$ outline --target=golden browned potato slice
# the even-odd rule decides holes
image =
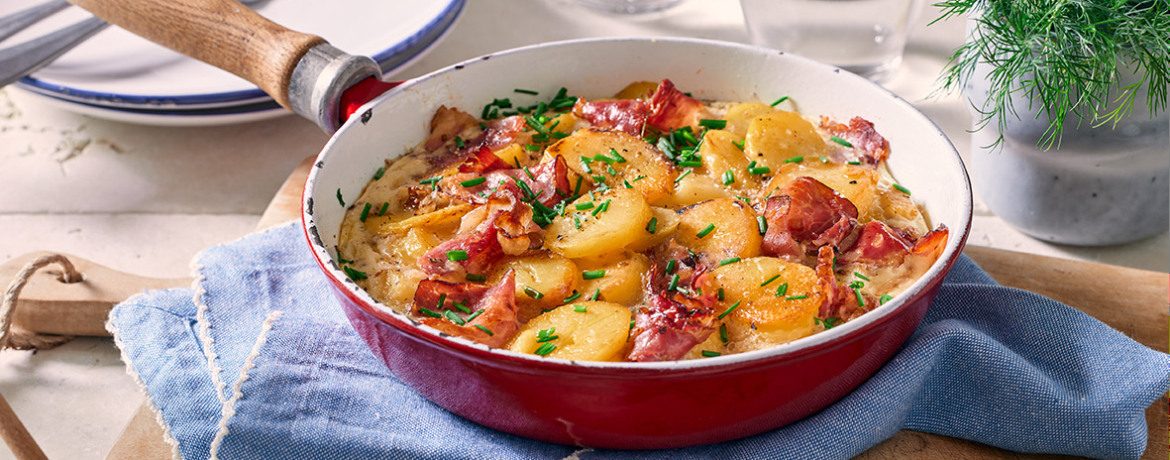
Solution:
[[[401,265],[396,265],[391,268],[371,274],[368,279],[357,282],[359,286],[367,290],[371,296],[398,312],[407,315],[419,284],[427,276],[420,270],[408,268]]]
[[[628,336],[631,313],[626,307],[611,302],[595,301],[586,301],[568,304],[534,318],[524,325],[504,348],[519,353],[534,354],[544,346],[552,349],[545,357],[585,361],[614,361],[625,344]]]
[[[756,161],[758,166],[766,166],[774,173],[790,158],[802,156],[810,160],[826,154],[829,148],[814,126],[797,113],[784,111],[777,111],[756,117],[750,124],[745,140],[745,153],[750,161]]]
[[[679,211],[681,219],[675,234],[675,240],[681,245],[714,261],[735,257],[746,258],[758,256],[763,239],[758,230],[757,215],[750,207],[735,199],[717,199],[696,204]]]
[[[724,311],[739,302],[739,306],[724,318],[732,346],[738,351],[748,351],[788,342],[812,334],[815,326],[814,319],[822,302],[822,295],[818,290],[816,271],[801,264],[792,263],[769,257],[755,257],[719,267],[712,272],[711,289],[723,289],[724,300],[720,301],[717,310]]]
[[[892,187],[878,186],[878,201],[881,214],[880,220],[893,227],[914,229],[918,238],[930,231],[920,209],[912,200],[910,196]]]
[[[775,112],[777,110],[767,104],[756,102],[738,103],[729,108],[724,118],[728,122],[724,129],[741,139],[746,136],[751,122],[759,116]]]
[[[495,284],[510,270],[515,270],[515,274],[517,313],[521,322],[526,321],[553,307],[563,304],[563,299],[571,295],[579,284],[580,272],[576,264],[564,257],[548,251],[538,251],[526,255],[506,257],[496,264],[488,278],[488,284]]]
[[[803,162],[784,164],[763,191],[765,195],[800,177],[810,177],[819,181],[836,191],[849,200],[857,207],[860,222],[867,222],[882,219],[882,212],[878,198],[878,187],[879,175],[872,169],[858,165],[823,163],[819,160],[806,158]]]
[[[699,359],[708,357],[703,355],[703,352],[713,353],[717,353],[721,354],[725,353],[725,347],[720,338],[718,330],[713,333],[703,342],[696,345],[683,356],[682,360]]]
[[[743,138],[727,131],[719,130],[711,130],[706,133],[700,149],[704,169],[707,175],[723,186],[731,178],[731,184],[725,186],[737,195],[747,196],[761,187],[759,176],[748,173],[749,161],[744,152],[732,143],[741,142]]]
[[[733,195],[714,178],[699,172],[697,167],[695,172],[688,174],[676,183],[674,195],[670,198],[670,205],[676,207],[683,207],[709,200],[720,198],[729,198]]]
[[[474,209],[475,205],[456,205],[443,208],[430,213],[410,217],[402,220],[392,221],[390,216],[384,216],[368,217],[365,223],[366,227],[375,235],[386,235],[403,233],[413,228],[418,228],[430,230],[436,233],[457,228],[463,216]]]
[[[653,214],[650,207],[638,192],[632,189],[615,188],[608,191],[594,194],[595,199],[585,195],[567,205],[568,214],[555,217],[546,230],[545,247],[568,258],[582,258],[617,252],[645,237],[645,228]],[[598,207],[604,207],[604,211],[598,211]]]
[[[588,280],[582,279],[578,289],[584,298],[588,298],[596,292],[600,292],[599,299],[628,306],[635,305],[643,300],[643,275],[647,275],[650,270],[650,260],[645,255],[623,251],[612,255],[606,255],[576,260],[577,265],[581,271],[577,276],[583,278],[585,273],[597,274],[603,272],[603,276]]]
[[[571,169],[591,182],[601,181],[614,188],[623,188],[625,180],[651,204],[658,205],[665,204],[672,192],[676,175],[676,168],[662,153],[642,139],[623,132],[592,128],[579,130],[548,147],[546,152],[551,155],[563,155]],[[610,157],[611,148],[621,156],[610,165],[601,160],[594,160],[600,155]]]
[[[680,219],[676,211],[668,208],[652,207],[653,216],[652,218],[653,224],[648,223],[644,228],[644,234],[640,240],[632,244],[627,248],[633,252],[640,252],[645,251],[671,238],[676,230]],[[653,234],[649,230],[654,230]]]
[[[522,146],[518,144],[510,144],[493,153],[510,166],[514,166],[517,164],[523,164],[528,160],[528,155],[524,150]]]
[[[649,99],[654,93],[657,90],[658,82],[640,81],[628,85],[614,96],[614,99]]]

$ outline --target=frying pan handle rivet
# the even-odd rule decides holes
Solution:
[[[290,108],[297,114],[314,121],[324,132],[333,134],[342,124],[340,104],[342,93],[358,82],[370,77],[381,78],[381,69],[375,61],[368,57],[350,55],[327,43],[323,43],[313,47],[303,56],[292,74],[289,86],[289,95]]]

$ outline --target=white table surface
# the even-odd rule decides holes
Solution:
[[[12,88],[0,90],[0,236],[0,263],[35,249],[70,253],[128,273],[156,277],[187,277],[190,258],[205,247],[239,238],[252,230],[264,208],[289,172],[305,157],[316,153],[328,138],[310,123],[292,116],[241,125],[199,128],[165,128],[133,125],[79,116],[46,104],[38,97]],[[127,375],[111,339],[87,338],[37,353],[8,350],[0,353],[0,389],[51,459],[103,459],[144,396]],[[748,41],[738,3],[732,0],[691,0],[672,11],[649,18],[620,18],[601,15],[548,0],[470,0],[461,19],[442,43],[394,78],[417,76],[474,56],[518,46],[563,39],[609,36],[686,36],[742,42]],[[917,106],[944,130],[965,157],[970,148],[970,116],[958,96],[927,98],[948,54],[963,41],[963,25],[959,20],[925,27],[937,14],[928,6],[911,38],[902,70],[887,86]],[[1170,271],[1170,236],[1166,233],[1134,244],[1102,248],[1079,248],[1044,243],[1020,234],[978,203],[969,244],[1167,272]],[[0,459],[13,458],[8,450],[0,446]]]

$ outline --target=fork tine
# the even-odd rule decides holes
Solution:
[[[13,35],[37,22],[38,22],[71,5],[64,0],[50,0],[49,2],[22,10],[4,17],[0,18],[0,43]]]

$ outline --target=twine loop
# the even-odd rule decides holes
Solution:
[[[39,257],[25,265],[9,285],[0,304],[0,350],[5,348],[24,349],[42,349],[51,348],[71,340],[72,336],[42,335],[38,334],[15,332],[11,330],[12,322],[15,311],[17,300],[21,291],[35,272],[51,264],[58,264],[63,268],[63,274],[58,278],[61,282],[70,284],[83,281],[83,277],[68,258],[61,254],[48,254]]]

